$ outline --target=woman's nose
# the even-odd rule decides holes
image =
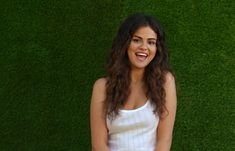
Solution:
[[[147,44],[146,42],[142,42],[140,46],[141,49],[143,50],[147,50],[148,49]]]

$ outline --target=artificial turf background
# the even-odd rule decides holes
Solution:
[[[104,68],[105,60],[113,38],[121,21],[128,15],[135,12],[144,12],[155,16],[161,21],[167,36],[167,43],[171,53],[171,62],[176,75],[178,91],[178,107],[172,147],[172,151],[231,151],[235,149],[234,142],[234,128],[235,70],[235,55],[234,51],[235,33],[234,0],[206,0],[202,1],[190,0],[149,0],[143,1],[119,0],[115,1],[99,0],[95,2],[78,0],[69,1],[65,0],[16,0],[12,1],[1,1],[0,14],[1,18],[0,29],[0,151],[90,151],[89,104],[93,82],[105,73]]]

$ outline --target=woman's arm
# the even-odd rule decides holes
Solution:
[[[108,134],[106,124],[106,120],[104,114],[103,102],[105,99],[105,88],[106,80],[103,78],[101,78],[96,81],[93,87],[92,98],[91,96],[90,113],[90,123],[91,131],[92,147],[92,151],[110,151],[107,144],[108,138]]]
[[[166,103],[165,105],[168,111],[169,112],[165,111],[161,117],[159,123],[157,130],[157,142],[155,151],[170,151],[172,140],[172,136],[175,119],[177,102],[176,93],[175,80],[171,73],[168,73],[166,76],[166,82],[164,86],[166,94],[165,100],[166,98]]]

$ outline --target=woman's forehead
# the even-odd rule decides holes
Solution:
[[[145,27],[141,27],[136,30],[133,35],[134,36],[144,38],[151,38],[156,39],[157,38],[157,34],[155,32],[152,28],[148,26],[143,26]]]

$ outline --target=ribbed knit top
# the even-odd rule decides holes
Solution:
[[[108,134],[108,144],[111,151],[154,151],[156,143],[156,132],[159,121],[159,117],[155,114],[153,113],[153,109],[154,109],[149,100],[147,100],[147,102],[142,106],[136,109],[131,110],[127,110],[121,109],[118,116],[113,120],[111,121],[107,118],[106,123],[107,121],[107,126],[109,131]]]

